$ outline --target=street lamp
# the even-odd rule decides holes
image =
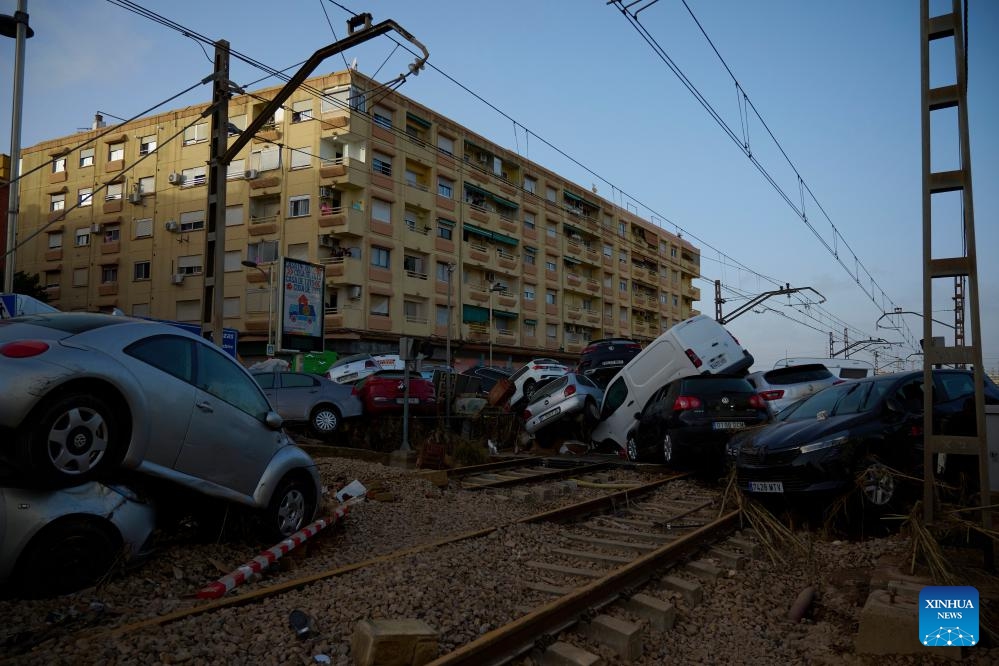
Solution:
[[[492,294],[496,292],[501,292],[505,290],[505,287],[502,283],[496,282],[490,286],[489,293],[489,326],[488,330],[489,344],[489,366],[492,367],[493,363],[493,328],[492,324],[493,320],[493,298]]]
[[[245,267],[257,269],[267,279],[268,297],[268,318],[267,341],[267,356],[274,356],[274,347],[272,339],[273,323],[273,307],[274,295],[272,275],[273,265],[269,264],[266,272],[259,266],[257,262],[249,260],[244,260],[241,262]]]

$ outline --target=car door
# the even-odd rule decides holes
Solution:
[[[295,421],[307,421],[312,408],[319,398],[320,386],[319,380],[307,374],[287,372],[278,374],[280,381],[280,388],[277,392],[278,396],[277,410],[284,419]]]
[[[246,496],[252,496],[267,465],[277,450],[286,440],[282,430],[271,430],[263,421],[271,408],[259,386],[233,359],[208,343],[196,343],[194,384],[196,392],[195,403],[186,439],[176,465],[178,471],[202,479]]]
[[[283,415],[279,406],[279,383],[277,379],[277,373],[271,372],[253,373],[254,379],[260,387],[268,400],[278,413]]]

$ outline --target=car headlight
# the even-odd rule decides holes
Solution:
[[[837,447],[845,443],[848,439],[847,435],[843,434],[799,447],[802,454]]]

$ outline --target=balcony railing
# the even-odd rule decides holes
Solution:
[[[265,216],[258,216],[250,215],[250,225],[262,224],[275,223],[278,221],[278,216],[276,213],[275,215]]]
[[[428,273],[420,272],[412,270],[405,270],[407,277],[415,279],[424,280],[428,280]]]
[[[407,314],[404,318],[407,323],[417,324],[424,325],[428,323],[428,319],[424,316]]]
[[[507,252],[501,248],[497,247],[496,251],[499,258],[511,261],[515,261],[517,258],[517,256]]]

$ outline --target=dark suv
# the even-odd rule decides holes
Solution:
[[[694,463],[705,469],[713,470],[721,467],[725,457],[725,447],[732,434],[750,427],[767,423],[771,417],[766,404],[744,377],[729,375],[695,375],[676,380],[659,389],[650,399],[638,418],[638,425],[628,438],[627,451],[630,460],[652,459],[664,463],[683,462]]]
[[[614,375],[635,356],[642,350],[641,345],[633,340],[621,338],[611,338],[593,341],[582,351],[579,363],[576,368],[576,373],[581,374],[598,384],[601,388],[605,388]]]

